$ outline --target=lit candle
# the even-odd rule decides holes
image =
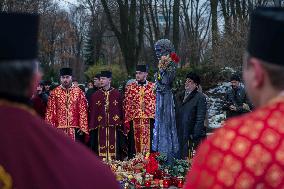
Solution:
[[[166,177],[165,177],[163,181],[163,187],[165,188],[169,188],[170,186],[170,179]]]
[[[151,182],[152,181],[149,180],[145,181],[145,185],[146,187],[150,187],[151,186]]]
[[[181,178],[179,177],[177,181],[177,186],[178,188],[182,188],[184,183],[183,178]]]

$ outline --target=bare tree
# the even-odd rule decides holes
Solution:
[[[61,66],[71,66],[78,64],[78,60],[81,53],[81,51],[78,46],[81,46],[82,39],[78,31],[80,27],[78,22],[80,18],[74,13],[69,14],[66,10],[60,8],[58,4],[54,3],[49,7],[45,7],[45,11],[41,15],[40,29],[39,40],[39,59],[42,65],[43,69],[46,74],[45,78],[46,77],[56,77],[58,76],[57,72]],[[74,22],[77,18],[76,25]],[[72,14],[73,18],[71,20],[71,14]],[[80,70],[78,71],[79,75],[80,75]]]
[[[218,4],[218,0],[210,0],[211,12],[212,19],[211,22],[212,41],[212,58],[214,63],[217,63],[216,58],[217,53],[218,39],[218,16],[217,12]]]
[[[275,6],[280,7],[281,7],[282,1],[283,0],[273,0],[275,5]]]
[[[179,41],[180,37],[179,39],[180,33],[180,0],[174,0],[173,11],[173,44],[176,50],[178,51],[179,47]]]
[[[216,56],[214,61],[220,65],[228,65],[233,67],[242,65],[242,55],[245,50],[246,46],[246,41],[247,37],[250,14],[254,9],[255,7],[260,6],[270,6],[277,5],[278,2],[270,0],[247,0],[249,1],[241,0],[219,0],[221,13],[218,17],[224,20],[224,31],[219,33],[219,40],[214,52]]]
[[[5,4],[5,0],[0,0],[0,11],[4,11],[3,10]]]
[[[104,34],[107,30],[107,24],[106,17],[103,11],[103,8],[100,1],[96,0],[80,0],[81,6],[84,6],[90,15],[89,25],[88,26],[89,30],[87,36],[88,34],[88,39],[87,44],[88,42],[89,50],[87,50],[92,52],[88,52],[91,60],[87,60],[88,64],[93,64],[99,61],[101,57],[102,53],[103,40]]]
[[[144,0],[139,0],[138,4],[135,0],[128,0],[124,1],[120,0],[113,1],[101,0],[103,7],[112,30],[114,33],[119,43],[124,60],[125,65],[127,69],[128,74],[133,72],[138,61],[143,40],[144,28],[144,13],[143,4]],[[112,14],[110,6],[114,5],[115,3],[117,15]],[[119,25],[114,22],[114,17],[119,16]]]
[[[72,45],[72,49],[74,56],[74,64],[72,65],[75,70],[77,70],[75,76],[76,76],[78,80],[82,80],[83,75],[84,71],[83,50],[85,38],[86,38],[87,32],[88,21],[89,21],[87,13],[84,7],[80,5],[78,6],[71,6],[70,9],[70,15],[69,15],[73,38],[71,39],[73,40]]]
[[[182,34],[183,39],[181,43],[182,48],[180,52],[183,59],[185,63],[191,62],[191,65],[196,65],[201,62],[203,55],[208,47],[208,33],[211,19],[210,10],[210,6],[208,2],[202,2],[198,0],[182,0],[182,20],[181,18],[182,23],[183,35]]]

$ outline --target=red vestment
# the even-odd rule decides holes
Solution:
[[[246,114],[240,117],[232,118],[225,122],[224,127],[218,130],[201,145],[197,152],[197,154],[194,158],[192,167],[187,177],[186,188],[236,188],[284,188],[284,97],[278,97],[267,104],[251,113]]]
[[[124,106],[124,120],[125,124],[129,127],[131,122],[133,126],[134,135],[135,149],[136,153],[145,152],[150,152],[151,141],[150,138],[151,133],[150,124],[150,119],[154,119],[155,115],[155,111],[156,97],[154,90],[154,83],[147,81],[145,85],[140,85],[136,82],[131,83],[127,86],[125,91]]]
[[[73,86],[68,89],[63,88],[62,86],[58,86],[58,87],[51,91],[48,102],[47,110],[45,120],[53,126],[63,131],[75,141],[75,127],[88,134],[88,126],[87,101],[85,97],[84,92],[78,87],[73,87]]]
[[[120,188],[113,175],[110,169],[102,164],[94,154],[80,144],[76,143],[44,122],[40,117],[36,116],[36,113],[26,105],[19,103],[4,100],[0,98],[0,118],[1,122],[0,127],[0,159],[0,188],[31,189],[91,189],[95,188],[104,189],[116,189]]]

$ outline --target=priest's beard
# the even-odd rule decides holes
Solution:
[[[67,89],[68,87],[69,89],[72,85],[72,81],[64,81],[63,83],[62,81],[62,86]]]

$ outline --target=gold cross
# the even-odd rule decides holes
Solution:
[[[114,121],[116,121],[120,118],[118,117],[120,116],[116,115],[113,117]]]
[[[119,103],[115,100],[114,102],[113,102],[115,106]]]
[[[99,106],[101,105],[101,102],[99,101],[95,104]]]
[[[98,118],[98,121],[101,121],[102,120],[102,116],[98,116],[97,120]]]

